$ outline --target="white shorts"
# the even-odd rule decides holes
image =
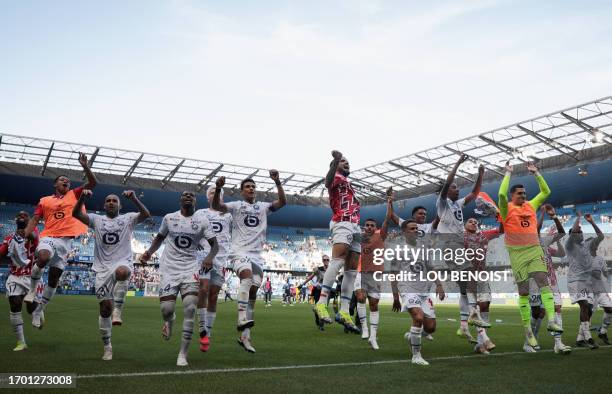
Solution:
[[[121,266],[125,266],[129,269],[130,273],[128,276],[128,279],[133,269],[132,265],[127,263],[119,263],[115,265],[114,264],[113,268],[108,270],[104,272],[100,272],[96,273],[94,285],[96,297],[99,303],[104,300],[113,300],[113,290],[116,283],[115,276],[114,274],[117,268]]]
[[[244,270],[251,270],[252,274],[253,286],[260,287],[263,282],[263,269],[264,259],[260,255],[254,254],[246,254],[242,255],[234,255],[231,259],[230,265],[233,271],[238,274]]]
[[[402,311],[406,312],[413,308],[419,308],[423,310],[424,315],[428,318],[435,319],[436,317],[433,302],[431,298],[428,293],[402,293],[401,295],[403,304]]]
[[[608,293],[597,293],[599,294],[592,295],[594,308],[600,307],[605,308],[612,308],[612,299]]]
[[[226,269],[215,265],[211,270],[207,272],[200,275],[200,280],[209,280],[209,285],[213,286],[222,287],[225,282],[225,273]]]
[[[160,275],[159,297],[174,296],[176,297],[179,293],[183,296],[188,293],[199,293],[199,283],[200,279],[198,271],[191,274],[182,276],[176,276]]]
[[[541,294],[536,282],[532,277],[529,280],[529,301],[531,307],[538,307],[542,306]],[[554,304],[558,306],[562,305],[562,300],[561,295],[559,291],[558,285],[550,285],[552,292],[553,292]]]
[[[368,296],[376,299],[380,299],[381,282],[374,280],[373,272],[359,272],[356,277],[354,285],[354,290],[364,290]]]
[[[69,237],[44,237],[40,239],[36,252],[37,253],[42,250],[50,251],[50,259],[47,266],[54,267],[64,270],[65,265],[67,262],[67,258],[70,251],[73,238]]]
[[[358,224],[344,221],[342,222],[335,222],[331,221],[330,226],[332,244],[337,244],[339,243],[349,245],[350,250],[357,253],[361,253],[361,229]]]
[[[491,302],[492,299],[491,294],[491,290],[489,282],[483,281],[478,281],[477,286],[477,301],[478,303],[483,302]]]
[[[593,297],[590,288],[590,283],[581,281],[568,282],[568,291],[570,294],[570,299],[572,304],[578,303],[580,301],[586,301],[592,304],[593,302]]]
[[[31,280],[29,276],[22,275],[22,276],[13,275],[9,275],[6,282],[6,297],[20,296],[24,296],[29,292]]]

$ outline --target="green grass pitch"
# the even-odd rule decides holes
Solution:
[[[220,303],[210,352],[201,354],[194,334],[187,368],[175,367],[180,340],[182,316],[180,302],[173,337],[168,343],[160,336],[161,320],[157,299],[128,297],[124,312],[124,325],[113,329],[114,359],[108,363],[101,360],[102,346],[97,327],[97,303],[93,296],[56,296],[48,307],[46,327],[41,331],[34,330],[25,311],[27,350],[20,353],[11,352],[15,342],[8,320],[8,303],[3,301],[1,314],[6,317],[0,324],[0,372],[64,372],[78,374],[77,389],[84,392],[314,392],[413,392],[485,392],[575,392],[594,391],[605,392],[609,389],[612,348],[603,347],[597,350],[576,349],[569,357],[551,353],[553,342],[548,332],[541,332],[540,339],[544,351],[537,354],[522,354],[522,332],[516,307],[492,306],[491,321],[502,320],[487,331],[497,346],[490,356],[474,355],[472,345],[456,336],[457,322],[448,319],[458,319],[458,306],[437,305],[438,328],[433,342],[423,341],[423,355],[432,364],[426,368],[409,364],[411,354],[403,335],[410,326],[409,315],[392,313],[389,305],[382,305],[378,341],[381,349],[375,352],[357,335],[346,333],[335,323],[322,332],[315,328],[311,306],[304,304],[284,308],[277,302],[266,310],[259,301],[255,316],[257,323],[251,334],[257,354],[249,354],[236,344],[236,303]],[[564,312],[564,343],[574,344],[578,322],[577,308],[566,308]],[[600,311],[593,320],[597,326],[601,319]],[[145,374],[158,371],[165,373],[158,375]]]

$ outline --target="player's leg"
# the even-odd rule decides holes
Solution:
[[[200,351],[206,351],[209,349],[205,345],[206,350],[203,349],[202,340],[200,340],[208,335],[206,328],[206,319],[208,302],[208,298],[210,286],[210,277],[200,277],[198,296],[197,311],[199,332],[200,342]]]
[[[361,274],[358,274],[358,279],[357,279],[359,286],[356,286],[355,295],[357,303],[356,308],[358,321],[361,328],[361,339],[368,339],[370,334],[367,322],[367,312],[366,303],[367,295],[365,290],[361,288],[359,276],[360,278]]]
[[[521,277],[517,277],[517,284],[518,291],[519,297],[519,310],[523,327],[525,332],[526,346],[524,346],[525,351],[528,347],[534,348],[538,346],[537,340],[533,333],[531,326],[531,311],[529,295],[529,283],[528,276],[525,276],[525,280],[519,281],[518,280]]]
[[[7,291],[8,299],[10,310],[10,321],[12,328],[17,340],[16,346],[12,351],[21,351],[26,349],[27,347],[25,339],[23,326],[24,324],[22,314],[22,307],[24,296],[24,294],[20,295],[9,295],[12,294],[10,287],[15,285],[9,283],[9,280],[7,280]]]
[[[354,246],[352,244],[345,258],[344,273],[340,295],[340,309],[337,317],[339,317],[338,321],[345,326],[346,329],[352,332],[357,332],[358,330],[349,312],[350,304],[354,289],[355,279],[357,275],[357,269],[359,261],[359,252],[356,251]]]
[[[488,335],[486,328],[482,327],[477,327],[478,339],[478,344],[482,346],[485,350],[489,352],[495,348],[496,346],[491,340]],[[490,298],[490,293],[488,298],[483,297],[483,295],[479,295],[479,303],[478,305],[481,316],[484,322],[489,322]]]
[[[237,297],[238,315],[238,322],[237,327],[238,331],[242,331],[253,326],[254,322],[247,318],[247,310],[249,302],[249,296],[253,281],[252,266],[250,259],[246,257],[235,258],[233,263],[233,267],[239,279],[238,293]]]
[[[603,306],[604,316],[603,314],[602,323],[598,333],[598,337],[607,345],[611,344],[607,334],[609,326],[612,324],[612,302],[610,302],[609,294],[601,294],[600,297],[601,299],[603,297],[608,299],[607,301],[611,304],[608,306]]]
[[[177,366],[184,366],[188,365],[187,358],[190,343],[193,335],[194,323],[198,300],[199,280],[196,282],[183,283],[180,285],[183,307],[183,323],[180,350],[177,359]]]
[[[258,262],[252,262],[252,285],[249,291],[249,298],[247,308],[247,320],[254,322],[254,314],[257,294],[262,284],[263,276],[263,270]],[[255,353],[255,349],[252,345],[251,340],[251,328],[254,324],[248,327],[243,330],[238,342],[245,350],[251,353]]]
[[[207,335],[210,338],[212,335],[213,326],[216,319],[217,307],[218,301],[218,297],[221,287],[221,286],[211,283],[208,294],[207,306],[206,310],[205,323],[205,327]]]
[[[478,307],[478,282],[475,280],[471,280],[466,283],[466,297],[468,302],[469,310],[468,324],[478,327],[490,328],[490,323],[484,321],[481,316]]]
[[[32,267],[30,279],[30,286],[29,291],[24,300],[26,302],[31,303],[35,301],[37,287],[43,274],[44,270],[48,263],[54,255],[54,249],[47,239],[43,237],[38,246],[36,252],[36,258]]]
[[[421,347],[423,327],[425,317],[422,309],[414,303],[407,309],[412,318],[412,324],[409,332],[404,337],[409,341],[412,353],[412,363],[419,365],[429,365],[429,363],[422,358],[421,351]]]
[[[110,294],[107,296],[105,296],[106,299],[101,300],[99,304],[99,330],[103,344],[104,350],[102,359],[106,361],[112,360],[112,345],[111,341],[112,333],[112,321],[111,317],[113,309],[113,305]]]
[[[563,332],[563,328],[556,323],[555,318],[555,308],[554,295],[548,279],[547,269],[545,263],[541,260],[534,260],[530,265],[531,273],[535,281],[539,288],[543,307],[545,311],[548,323],[547,326],[547,330],[551,332]]]
[[[379,295],[372,293],[373,294],[368,293],[368,299],[370,310],[370,335],[368,341],[370,345],[374,350],[378,350],[379,348],[377,341],[377,336],[379,321],[379,312],[378,308],[379,300]]]
[[[563,333],[559,332],[550,332],[553,336],[554,340],[554,345],[553,349],[555,353],[560,354],[567,354],[571,353],[572,349],[571,347],[564,344],[561,337]],[[555,322],[561,327],[563,327],[562,315],[561,311],[562,307],[562,302],[560,294],[557,292],[555,292]]]
[[[583,347],[588,347],[592,349],[596,349],[599,347],[592,338],[590,328],[591,306],[586,298],[577,301],[580,308],[580,320],[579,331],[576,343],[576,346]]]
[[[176,300],[179,290],[179,284],[172,281],[171,279],[163,275],[160,278],[160,288],[159,292],[160,298],[160,307],[163,321],[162,330],[162,337],[166,340],[170,340],[172,333],[173,325],[176,318],[175,310],[176,306]]]
[[[460,320],[460,326],[457,331],[457,335],[465,337],[471,344],[476,342],[470,332],[468,322],[470,313],[470,309],[467,294],[467,286],[466,282],[458,281],[457,283],[459,290],[459,298]]]
[[[321,285],[321,291],[318,302],[316,304],[315,310],[322,322],[328,324],[332,322],[327,309],[327,305],[329,300],[329,296],[332,291],[332,287],[340,270],[344,265],[345,258],[348,253],[349,247],[348,243],[335,243],[332,247],[332,258],[328,267],[325,272]]]
[[[324,329],[324,325],[322,321],[320,320],[318,315],[316,312],[316,305],[320,297],[321,291],[322,290],[318,287],[314,287],[311,293],[311,296],[313,300],[313,311],[314,315],[315,323],[319,329],[323,331]]]
[[[126,295],[128,290],[129,280],[131,273],[131,269],[125,265],[119,265],[114,272],[114,287],[112,292],[113,298],[112,325],[122,325],[122,313]]]

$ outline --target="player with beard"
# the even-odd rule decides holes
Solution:
[[[459,198],[459,189],[454,179],[461,164],[468,159],[468,155],[462,154],[448,175],[436,203],[439,220],[437,227],[437,231],[443,236],[448,248],[455,249],[463,248],[464,239],[463,236],[464,232],[463,207],[477,198],[481,188],[484,174],[484,166],[480,165],[478,169],[478,177],[470,194],[462,198]],[[459,287],[460,293],[459,303],[460,307],[460,327],[457,332],[458,335],[466,337],[471,342],[473,341],[472,336],[469,331],[468,321],[470,313],[466,290],[467,283],[462,281],[457,283]],[[459,270],[469,268],[451,261],[451,268]]]
[[[200,341],[200,350],[204,352],[209,350],[213,327],[216,316],[218,297],[220,290],[225,282],[225,274],[231,250],[231,238],[232,216],[230,213],[224,213],[217,211],[212,208],[197,210],[195,214],[202,214],[206,216],[211,224],[219,246],[219,251],[215,257],[212,270],[200,277],[200,289],[198,306]],[[215,191],[215,186],[211,186],[207,191],[207,199],[211,207]],[[210,248],[207,242],[201,242],[202,251],[204,257]],[[223,193],[221,193],[220,199],[222,202]]]
[[[36,252],[36,260],[32,267],[30,289],[23,301],[33,303],[36,289],[41,278],[45,267],[49,265],[48,282],[44,288],[41,301],[32,315],[32,323],[34,327],[42,329],[45,321],[44,316],[44,310],[54,295],[66,263],[68,254],[72,248],[71,244],[74,238],[86,233],[87,227],[72,216],[72,210],[78,199],[84,189],[93,189],[97,183],[96,177],[89,168],[87,157],[84,153],[79,153],[78,161],[83,168],[87,181],[84,185],[70,190],[71,183],[68,177],[62,175],[55,178],[54,182],[55,194],[41,198],[25,230],[25,237],[29,238],[41,220],[44,220],[44,228],[40,235],[40,240]]]
[[[30,276],[36,248],[38,244],[38,230],[36,229],[32,232],[29,238],[25,238],[25,229],[30,218],[28,213],[24,211],[20,211],[15,218],[16,229],[15,234],[7,235],[0,246],[0,257],[9,257],[11,262],[10,265],[10,274],[7,279],[5,287],[10,309],[10,322],[17,339],[17,343],[13,351],[22,351],[27,349],[23,327],[22,306],[24,302],[24,296],[29,292],[30,286]],[[36,304],[31,302],[26,302],[26,308],[29,314],[34,311]]]
[[[113,194],[109,195],[105,198],[104,206],[105,216],[92,213],[87,214],[82,212],[85,200],[91,197],[93,191],[85,189],[81,194],[72,212],[73,217],[94,230],[95,248],[92,269],[96,274],[95,279],[95,292],[99,305],[99,331],[104,345],[103,360],[107,361],[112,360],[112,346],[111,341],[112,325],[121,325],[123,305],[128,288],[128,280],[133,270],[133,254],[131,246],[134,228],[151,216],[149,212],[132,190],[123,191],[123,196],[132,201],[140,211],[120,214],[121,204],[119,197]]]
[[[188,350],[192,337],[199,292],[200,276],[205,274],[213,268],[213,262],[219,248],[215,235],[209,220],[203,215],[195,215],[196,199],[195,193],[185,190],[180,197],[180,210],[164,216],[158,233],[149,247],[141,257],[141,262],[146,263],[164,242],[164,250],[159,261],[160,281],[159,299],[163,321],[162,336],[165,340],[170,340],[174,321],[177,294],[181,293],[183,304],[183,326],[180,350],[177,359],[177,366],[188,366],[187,358]],[[211,248],[209,252],[200,265],[198,262],[198,250],[203,239],[207,240]]]
[[[222,213],[231,212],[233,219],[231,250],[232,248],[231,265],[240,280],[238,294],[238,321],[237,328],[241,333],[237,343],[250,353],[255,353],[255,349],[252,345],[250,333],[254,323],[254,310],[258,291],[262,284],[264,260],[262,254],[267,232],[267,215],[280,209],[286,205],[286,197],[278,171],[273,169],[268,172],[277,189],[278,199],[271,203],[256,201],[256,185],[254,180],[250,178],[244,179],[240,185],[242,201],[234,201],[226,203],[221,202],[220,195],[225,182],[225,176],[217,179],[214,197],[212,203],[212,208]]]
[[[332,257],[329,267],[326,271],[323,280],[321,294],[316,305],[316,312],[321,320],[328,325],[332,322],[326,305],[335,279],[341,268],[344,267],[343,283],[341,289],[341,305],[336,317],[337,321],[344,325],[345,329],[354,332],[359,331],[349,313],[350,302],[353,293],[359,258],[361,251],[360,204],[348,178],[350,171],[349,161],[338,151],[334,150],[332,153],[333,159],[325,179],[325,185],[328,190],[330,205],[333,212],[330,224],[332,243]]]

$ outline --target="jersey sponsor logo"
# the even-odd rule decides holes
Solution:
[[[254,215],[246,215],[244,219],[244,222],[245,226],[250,227],[257,227],[260,223],[260,221],[258,217]]]
[[[54,217],[55,219],[60,220],[64,218],[65,217],[65,213],[62,211],[58,211],[54,213]]]
[[[197,231],[199,227],[200,226],[196,223],[192,223],[191,228],[195,231]]]
[[[177,237],[176,235],[174,242],[176,247],[180,249],[186,249],[190,248],[193,243],[193,241],[190,237],[183,235],[178,235]]]
[[[462,210],[455,210],[453,213],[456,220],[459,221],[463,221],[463,219]]]
[[[223,225],[221,222],[215,221],[211,221],[211,224],[214,232],[217,233],[221,233],[223,230]]]
[[[417,229],[417,235],[420,239],[421,238],[425,236],[425,232],[423,230],[419,229],[418,231]]]
[[[120,238],[118,233],[111,232],[107,233],[106,233],[102,236],[102,240],[105,245],[114,245],[118,243]]]

